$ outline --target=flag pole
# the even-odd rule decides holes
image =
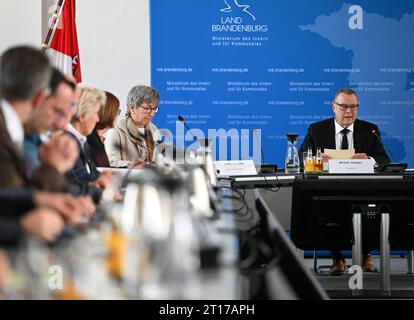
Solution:
[[[50,26],[49,25],[49,30],[45,40],[42,44],[42,50],[44,54],[48,48],[49,49],[52,35],[56,28],[58,20],[59,20],[59,12],[61,12],[61,10],[65,1],[66,0],[59,0],[57,7],[54,14],[53,15],[53,20]]]

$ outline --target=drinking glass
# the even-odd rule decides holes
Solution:
[[[321,173],[323,170],[322,154],[321,149],[320,147],[317,147],[315,159],[314,164],[314,172],[317,173]]]
[[[312,148],[309,148],[307,152],[304,153],[304,169],[306,173],[313,173],[314,171],[314,163],[313,159]]]

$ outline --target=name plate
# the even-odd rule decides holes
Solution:
[[[222,176],[228,176],[251,175],[256,175],[257,173],[253,160],[241,160],[239,161],[216,161],[215,160],[214,165],[219,177]]]
[[[341,160],[337,159],[333,159],[328,161],[329,173],[336,174],[343,174],[350,173],[348,174],[361,173],[374,173],[373,159],[343,159]]]

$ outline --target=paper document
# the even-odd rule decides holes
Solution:
[[[333,159],[351,159],[354,154],[355,156],[355,149],[342,150],[328,149],[324,149],[324,154],[328,155]]]

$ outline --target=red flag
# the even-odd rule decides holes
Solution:
[[[64,73],[73,75],[77,82],[82,82],[80,59],[77,35],[75,16],[75,0],[65,0],[63,3],[62,12],[51,43],[47,53],[51,60],[53,65],[60,69]]]

